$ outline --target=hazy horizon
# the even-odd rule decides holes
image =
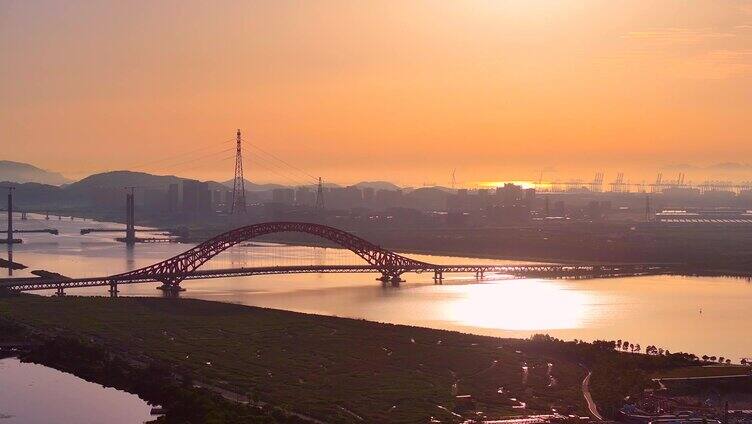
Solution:
[[[657,171],[679,163],[702,167],[738,161],[751,154],[752,108],[752,4],[740,1],[586,2],[563,1],[533,2],[516,0],[451,3],[434,1],[392,3],[332,1],[312,3],[269,2],[158,2],[96,3],[81,1],[3,2],[0,6],[0,51],[7,62],[0,84],[0,131],[11,148],[6,159],[28,163],[78,179],[96,172],[121,169],[225,181],[233,176],[232,141],[236,128],[242,128],[245,140],[303,170],[287,176],[276,175],[275,161],[246,145],[246,179],[287,184],[317,176],[343,184],[366,180],[388,180],[401,185],[450,185],[454,169],[458,185],[470,186],[485,181],[538,180],[543,169],[543,180],[591,179],[595,172],[604,171],[607,184],[620,172],[633,182],[654,181]],[[708,179],[703,170],[692,170],[687,179]],[[744,170],[735,180],[752,179]]]

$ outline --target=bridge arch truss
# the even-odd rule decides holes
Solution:
[[[300,222],[269,222],[245,226],[226,232],[204,242],[187,251],[168,259],[143,268],[111,276],[112,280],[136,279],[155,279],[163,282],[166,289],[177,289],[180,283],[211,258],[235,245],[264,235],[285,232],[293,232],[306,233],[323,238],[351,251],[363,259],[373,268],[382,274],[382,281],[398,282],[402,273],[414,270],[432,268],[431,264],[411,259],[382,248],[355,235],[336,228],[320,224]]]

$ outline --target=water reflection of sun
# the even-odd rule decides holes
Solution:
[[[461,294],[447,307],[448,319],[464,325],[507,330],[531,330],[572,329],[581,327],[589,305],[592,305],[591,295],[586,292],[568,289],[556,281],[528,279],[524,280],[509,280],[497,283],[462,286]]]

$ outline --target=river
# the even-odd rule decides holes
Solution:
[[[406,281],[398,288],[384,287],[370,274],[304,274],[242,277],[185,281],[180,296],[305,312],[420,326],[504,337],[526,337],[536,333],[546,333],[566,339],[596,340],[627,340],[644,348],[651,344],[670,350],[727,357],[738,363],[742,357],[752,357],[752,339],[746,336],[752,329],[752,283],[741,279],[701,277],[659,276],[581,280],[517,279],[499,275],[488,275],[479,282],[471,275],[448,275],[443,285],[433,285],[432,274],[404,274]],[[79,235],[79,229],[87,227],[111,227],[117,224],[52,219],[48,221],[32,214],[28,221],[16,220],[16,228],[58,227],[61,235],[23,234],[24,243],[13,247],[13,260],[29,266],[29,270],[14,271],[13,276],[28,276],[31,269],[45,269],[73,277],[109,275],[151,264],[187,250],[192,244],[139,244],[131,249],[113,239],[116,235],[101,233]],[[205,264],[205,268],[282,265],[345,264],[362,263],[353,253],[342,249],[287,246],[270,243],[249,243],[233,247]],[[409,254],[413,258],[436,263],[515,263],[510,261]],[[161,296],[155,284],[120,285],[120,296]],[[106,287],[67,290],[67,294],[106,295]]]
[[[0,424],[41,424],[56,423],[127,424],[142,423],[155,418],[150,415],[151,407],[137,396],[121,391],[85,381],[75,376],[37,364],[23,363],[15,358],[0,359]]]

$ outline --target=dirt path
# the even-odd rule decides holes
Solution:
[[[592,373],[591,371],[587,370],[587,374],[582,383],[582,389],[583,395],[587,403],[588,408],[590,412],[593,417],[600,421],[604,420],[597,410],[597,406],[593,400],[589,388],[589,384]]]

